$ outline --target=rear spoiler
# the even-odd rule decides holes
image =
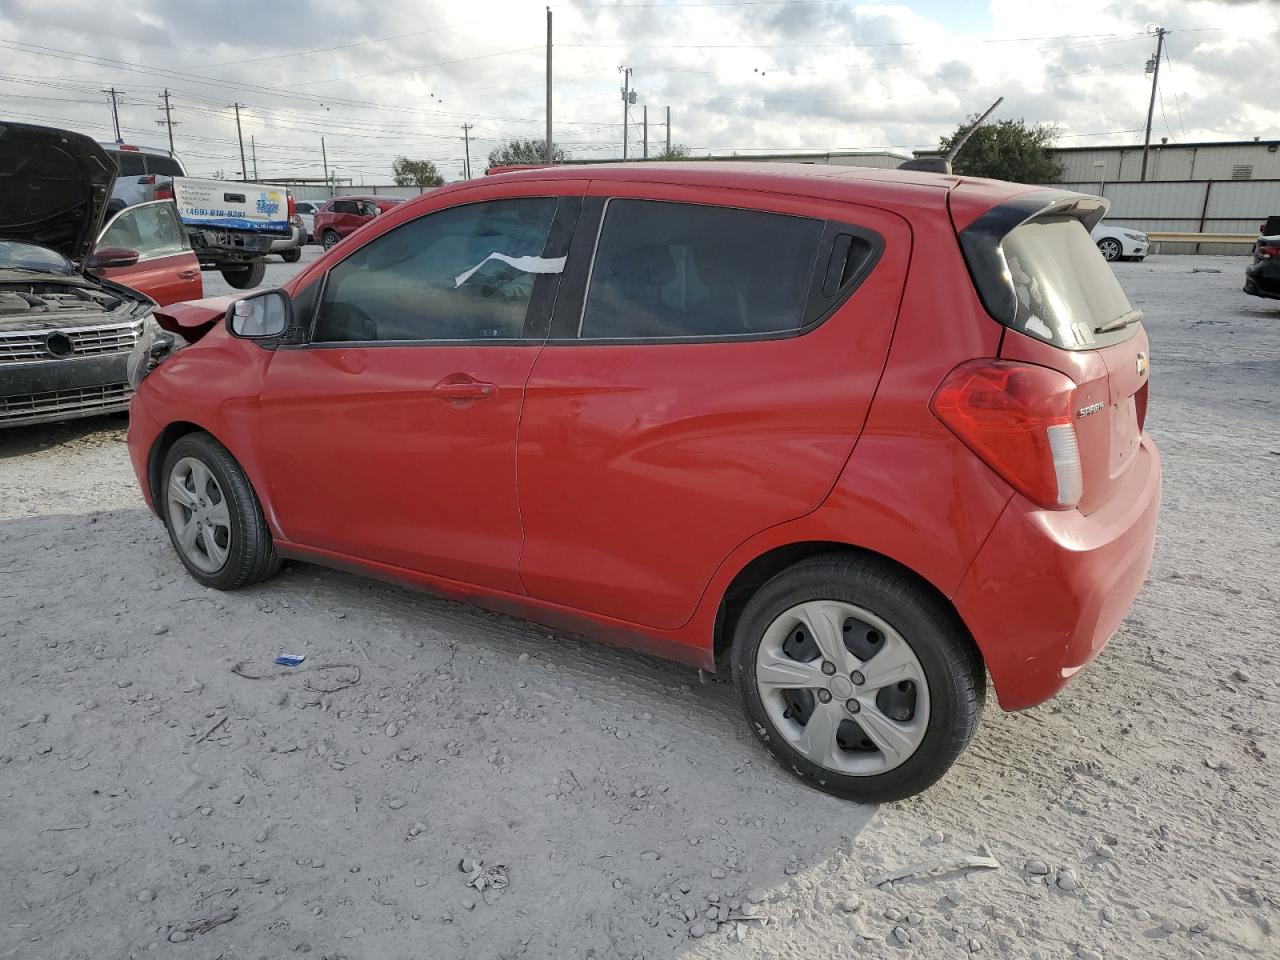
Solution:
[[[1087,230],[1092,230],[1108,211],[1110,204],[1105,198],[1058,190],[1029,190],[997,204],[959,232],[959,241],[966,264],[982,303],[992,317],[1007,325],[1012,323],[1016,315],[1017,298],[1001,246],[1002,240],[1015,228],[1029,221],[1047,216],[1067,216],[1077,218]]]

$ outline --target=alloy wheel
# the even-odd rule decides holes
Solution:
[[[841,601],[809,601],[786,610],[769,625],[757,649],[754,678],[760,698],[778,733],[799,753],[824,768],[846,775],[871,776],[891,770],[907,761],[919,747],[928,728],[930,701],[928,685],[922,666],[908,642],[886,622],[865,609]]]
[[[202,461],[193,457],[184,457],[175,463],[170,473],[167,489],[168,516],[179,547],[188,561],[199,570],[212,574],[220,570],[226,562],[232,545],[232,529],[228,505],[218,480]]]
[[[1111,239],[1105,239],[1099,242],[1098,247],[1105,259],[1109,262],[1119,259],[1122,253],[1122,249],[1118,241]]]

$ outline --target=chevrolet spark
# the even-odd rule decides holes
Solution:
[[[975,733],[989,678],[1004,710],[1024,709],[1051,697],[1105,645],[1135,599],[1151,560],[1160,489],[1160,458],[1143,431],[1148,396],[1147,334],[1088,233],[1107,208],[1100,198],[941,174],[808,166],[694,163],[532,169],[453,185],[396,207],[277,290],[165,307],[134,352],[130,455],[148,505],[165,522],[180,561],[199,583],[228,590],[270,577],[284,557],[330,565],[419,587],[705,668],[730,669],[751,729],[787,768],[825,791],[862,801],[904,798],[942,777]]]

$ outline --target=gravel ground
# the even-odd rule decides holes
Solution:
[[[990,705],[976,741],[950,774],[926,795],[880,809],[843,803],[807,789],[779,769],[747,733],[729,686],[682,669],[345,574],[294,564],[272,582],[230,595],[205,591],[187,577],[134,487],[119,419],[10,432],[0,446],[0,958],[281,957],[303,954],[352,960],[471,957],[818,958],[836,957],[1199,958],[1280,956],[1280,803],[1275,789],[1280,686],[1275,643],[1280,560],[1280,306],[1242,295],[1240,258],[1166,257],[1116,267],[1135,304],[1147,311],[1153,371],[1149,428],[1166,457],[1164,512],[1151,579],[1108,651],[1054,702],[1011,716]],[[941,868],[983,856],[1000,865],[873,885],[879,875],[904,867]],[[270,665],[281,650],[308,655],[301,670]]]

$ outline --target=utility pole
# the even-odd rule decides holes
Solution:
[[[633,95],[630,90],[630,80],[632,73],[632,68],[625,66],[618,68],[624,74],[624,84],[622,90],[623,114],[623,130],[622,159],[627,160],[629,115],[629,108]]]
[[[255,175],[255,182],[258,178],[258,170],[256,160],[256,142],[254,136],[251,135],[252,162]]]
[[[549,5],[546,9],[546,25],[547,29],[546,42],[546,155],[546,163],[553,164],[552,99],[553,80],[552,63],[552,12]]]
[[[671,131],[670,106],[666,106],[666,120],[665,124],[666,134],[666,155],[670,158],[671,148]]]
[[[648,130],[647,107],[647,103],[643,108],[643,158],[648,160]]]
[[[242,168],[242,181],[247,181],[247,171],[240,118],[240,109],[242,105],[237,102],[232,105],[235,109],[237,132],[239,140],[240,157]]]
[[[118,98],[125,93],[112,87],[99,91],[109,95],[111,102],[114,129],[116,142],[121,143],[123,142],[121,134],[118,116]]]
[[[327,155],[324,136],[321,135],[322,159],[325,181],[329,185],[331,198],[334,194],[333,185],[330,180],[329,169],[327,163]]]
[[[471,172],[469,150],[469,131],[473,125],[467,124],[463,124],[465,153],[464,176],[468,181],[471,177]]]
[[[1154,106],[1157,95],[1158,77],[1163,47],[1163,41],[1167,31],[1162,26],[1156,28],[1157,42],[1157,50],[1153,60],[1148,60],[1147,65],[1152,75],[1151,91],[1146,125],[1140,177],[1141,181],[1146,182],[1148,161]]]
[[[174,152],[173,127],[179,123],[171,119],[171,107],[169,99],[169,92],[167,87],[159,97],[164,101],[164,106],[159,108],[165,114],[165,119],[155,121],[156,125],[166,126],[168,129],[169,151],[172,156]]]

